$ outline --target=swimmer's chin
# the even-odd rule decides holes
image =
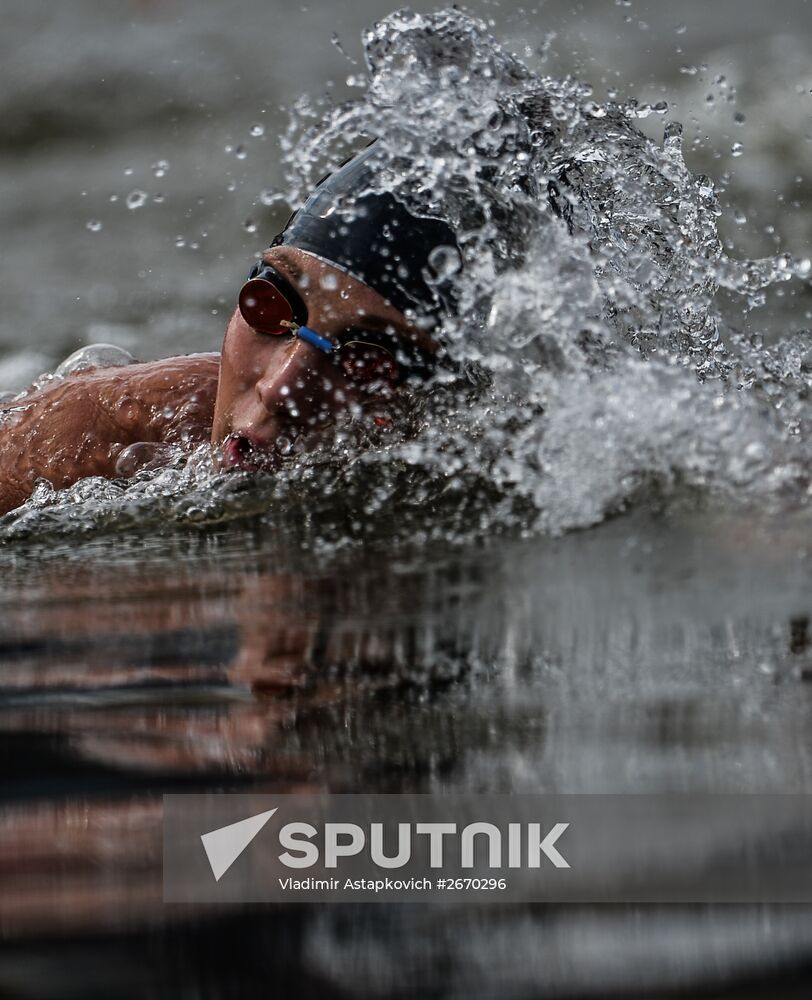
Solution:
[[[227,436],[221,444],[214,449],[213,458],[214,465],[219,471],[270,472],[277,472],[285,459],[273,445],[262,442],[253,436],[237,432],[233,432]]]

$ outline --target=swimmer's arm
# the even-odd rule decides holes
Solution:
[[[210,434],[220,356],[211,354],[174,358],[116,368],[90,370],[69,376],[0,408],[0,514],[12,509],[29,497],[38,479],[44,478],[59,490],[87,476],[116,477],[116,461],[124,448],[139,441],[194,445],[206,440]]]

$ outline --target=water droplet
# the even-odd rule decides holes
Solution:
[[[735,157],[739,157],[743,154],[744,148],[742,144],[736,141],[731,148],[731,154]]]
[[[162,159],[152,164],[151,168],[155,177],[160,178],[164,177],[169,169],[169,161]]]
[[[165,198],[164,193],[158,193],[153,196],[153,201],[158,204],[164,203]]]
[[[112,203],[118,202],[119,198],[118,194],[111,194],[108,200]]]
[[[250,219],[246,219],[243,225],[243,227],[247,233],[255,233],[257,230],[257,225],[254,221]]]
[[[742,225],[746,224],[747,220],[745,213],[741,210],[737,209],[734,213],[734,220],[737,225]]]
[[[460,255],[457,249],[451,246],[438,246],[431,251],[428,258],[429,265],[439,280],[447,279],[459,272],[461,265]]]
[[[674,121],[672,122],[667,122],[664,127],[664,143],[667,148],[672,150],[681,148],[683,137],[683,125],[679,122]]]
[[[243,145],[238,145],[235,150],[235,154],[238,159],[243,160],[247,157],[247,151]]]
[[[185,247],[186,243],[185,239],[182,235],[178,235],[175,239],[175,245],[177,248],[181,248]]]
[[[320,280],[320,287],[325,290],[335,291],[338,287],[339,283],[336,275],[331,273],[325,273]]]
[[[124,169],[124,175],[127,176],[131,176],[133,173],[133,168],[129,167]]]
[[[734,115],[734,120],[737,124],[742,125],[746,120],[746,116],[741,112],[736,112]]]
[[[332,43],[335,47],[348,61],[354,65],[356,64],[356,60],[350,57],[345,50],[340,40],[339,35],[335,32],[333,32],[331,38]]]
[[[123,366],[134,363],[134,358],[128,351],[115,345],[100,343],[85,346],[74,352],[55,369],[54,375],[60,378],[88,368],[105,368]]]
[[[265,206],[270,207],[281,201],[284,201],[284,195],[271,189],[265,189],[261,191],[259,196],[261,204]]]
[[[102,230],[102,222],[98,220],[89,220],[86,224],[87,229],[92,232],[98,232]]]
[[[687,25],[683,24],[679,24],[675,30],[677,35],[682,35],[686,33],[687,29]]]
[[[690,65],[684,65],[680,67],[680,73],[691,76],[696,75],[698,71],[696,66]]]
[[[128,194],[126,198],[126,204],[128,209],[133,210],[140,208],[145,204],[148,198],[147,193],[139,189],[135,189]]]
[[[255,124],[251,126],[249,131],[251,136],[256,138],[264,135],[265,131],[265,127],[261,124]]]
[[[175,411],[173,407],[167,405],[162,409],[162,414],[165,419],[170,419],[175,416]]]

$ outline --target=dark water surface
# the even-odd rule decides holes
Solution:
[[[453,911],[394,906],[259,908],[206,914],[161,904],[161,793],[168,791],[498,792],[812,791],[812,606],[808,519],[638,514],[556,540],[486,540],[466,548],[374,545],[320,557],[258,526],[145,539],[99,538],[46,553],[23,549],[4,561],[1,646],[0,767],[2,774],[0,929],[6,946],[0,965],[0,990],[14,996],[243,996],[275,981],[318,996],[463,996],[651,995],[681,987],[736,986],[776,974],[783,983],[810,959],[809,909],[801,907],[460,907]]]

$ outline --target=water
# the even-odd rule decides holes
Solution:
[[[504,792],[807,790],[810,779],[809,536],[803,521],[635,515],[557,539],[444,547],[357,548],[327,558],[272,533],[233,527],[188,538],[93,538],[82,547],[58,542],[47,555],[20,546],[5,565],[1,736],[5,802],[0,833],[5,861],[0,923],[14,946],[0,962],[0,983],[41,996],[108,995],[110,991],[223,995],[252,992],[272,973],[284,982],[302,977],[313,995],[566,995],[705,985],[790,973],[809,958],[806,908],[562,908],[458,909],[450,920],[422,908],[259,911],[229,914],[216,924],[160,903],[160,793],[178,790]],[[230,943],[228,956],[212,952],[211,935]]]
[[[319,175],[370,122],[383,122],[421,168],[386,178],[397,186],[427,177],[454,212],[483,209],[468,227],[466,268],[440,259],[438,274],[459,281],[465,319],[445,330],[457,372],[413,401],[413,423],[399,436],[357,441],[350,425],[337,452],[291,463],[277,477],[213,476],[205,449],[124,483],[87,480],[59,495],[42,483],[28,505],[0,520],[4,661],[0,715],[4,801],[0,990],[19,996],[246,995],[272,981],[318,996],[591,996],[707,989],[790,991],[794,976],[810,962],[806,908],[460,909],[451,921],[421,910],[171,913],[160,903],[160,793],[171,790],[498,791],[808,791],[809,747],[809,281],[807,4],[784,3],[780,14],[725,5],[612,4],[548,4],[533,12],[480,3],[492,26],[448,12],[433,22],[443,43],[427,39],[422,17],[402,14],[370,30],[363,59],[359,31],[390,11],[371,3],[279,13],[248,1],[227,24],[216,7],[133,3],[127,22],[87,2],[41,25],[30,8],[12,4],[7,23],[2,168],[14,182],[0,207],[15,253],[5,255],[0,388],[15,392],[87,343],[102,364],[214,348],[253,253]],[[505,236],[504,216],[524,222],[520,245]]]

